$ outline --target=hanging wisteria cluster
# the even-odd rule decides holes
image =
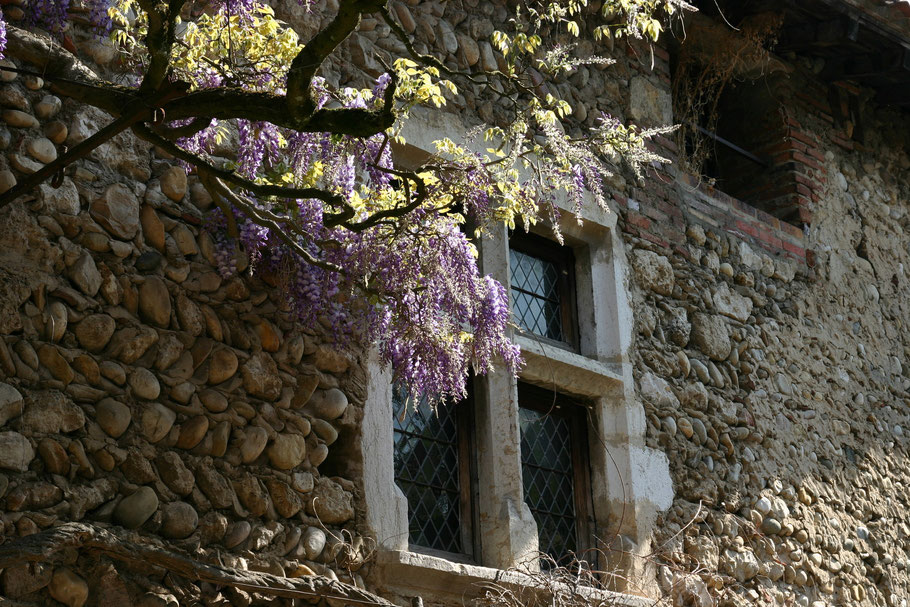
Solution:
[[[533,223],[543,213],[555,227],[558,221],[558,196],[565,196],[579,215],[587,193],[606,210],[602,188],[607,172],[604,161],[629,160],[633,167],[660,159],[646,150],[645,141],[653,132],[628,128],[606,115],[584,140],[567,136],[559,121],[572,114],[569,104],[550,95],[537,95],[522,79],[522,70],[531,65],[550,76],[585,63],[571,56],[571,46],[542,52],[540,37],[517,25],[514,33],[495,32],[491,40],[508,64],[499,74],[501,89],[521,98],[509,123],[477,130],[462,141],[438,140],[434,156],[421,168],[400,171],[392,162],[392,145],[403,142],[400,128],[416,105],[439,109],[456,88],[446,67],[425,56],[401,56],[368,88],[331,87],[316,74],[307,80],[308,96],[315,113],[325,108],[357,109],[380,113],[394,106],[394,125],[365,138],[330,132],[305,132],[250,118],[206,119],[173,120],[164,127],[187,135],[174,136],[172,152],[199,176],[218,204],[205,223],[216,244],[218,271],[227,278],[243,268],[284,289],[292,315],[304,326],[325,328],[341,343],[374,344],[400,384],[432,399],[464,396],[467,371],[484,373],[501,363],[514,374],[521,364],[519,349],[509,340],[510,313],[507,290],[493,278],[479,275],[473,238],[482,236],[491,224]],[[167,77],[194,91],[229,89],[281,98],[289,95],[289,70],[304,47],[293,29],[276,19],[273,9],[260,0],[209,0],[200,11],[185,12],[167,60]],[[82,0],[79,10],[87,13],[98,36],[109,36],[121,53],[120,64],[133,71],[137,85],[154,63],[147,36],[154,25],[145,10],[169,10],[141,0]],[[588,0],[546,1],[516,16],[534,27],[545,21],[578,36],[577,20]],[[59,36],[66,36],[71,0],[26,0],[28,22]],[[671,11],[680,0],[622,0],[634,8],[620,26],[630,35],[656,35],[660,24],[651,17],[660,6]],[[277,187],[314,193],[308,196],[275,194]],[[371,7],[395,26],[384,2]],[[6,44],[6,24],[0,18],[0,53]],[[588,63],[609,63],[605,58],[591,58]],[[314,0],[297,0],[309,10]]]

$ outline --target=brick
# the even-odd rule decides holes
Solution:
[[[640,231],[640,237],[645,239],[663,248],[667,249],[670,247],[670,243],[650,233],[651,232]]]
[[[734,224],[735,227],[742,232],[754,237],[758,237],[759,230],[756,226],[751,225],[737,219]]]
[[[783,240],[784,246],[784,250],[802,259],[806,259],[806,249],[791,243]]]
[[[649,229],[651,226],[651,220],[639,213],[632,211],[627,212],[626,221],[632,225],[638,226],[644,229]]]
[[[758,210],[756,215],[758,220],[770,227],[774,230],[778,230],[780,225],[778,218],[773,216],[768,213],[761,210]]]
[[[801,242],[804,238],[804,234],[802,230],[798,227],[794,225],[785,222],[781,222],[780,227],[781,231],[787,235],[799,239]]]
[[[783,241],[779,237],[772,232],[767,230],[763,230],[759,229],[758,234],[758,239],[767,244],[774,249],[782,249]]]
[[[794,160],[805,165],[814,169],[819,170],[822,168],[815,160],[804,154],[798,152],[794,154]]]

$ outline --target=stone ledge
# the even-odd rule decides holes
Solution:
[[[591,398],[599,398],[622,384],[623,378],[618,365],[606,363],[532,338],[521,334],[516,334],[513,341],[520,346],[526,363],[520,373],[521,379],[551,387],[555,387],[560,391],[573,395]]]
[[[429,595],[437,599],[447,597],[468,603],[472,599],[480,596],[486,584],[494,583],[505,586],[525,587],[534,585],[532,577],[516,571],[506,571],[476,565],[453,562],[433,555],[406,551],[380,551],[377,555],[374,567],[377,582],[381,586],[406,596],[410,593],[417,595]],[[592,588],[579,590],[599,603],[627,607],[653,607],[654,601],[641,597]]]

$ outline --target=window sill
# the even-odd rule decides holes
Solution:
[[[533,585],[533,579],[522,573],[454,562],[423,553],[387,550],[378,552],[373,569],[374,581],[385,590],[405,596],[421,596],[425,598],[432,598],[432,602],[439,602],[448,599],[465,604],[482,595],[485,585],[493,583],[509,587],[527,587]],[[590,598],[602,603],[627,607],[652,607],[654,601],[641,597],[592,588],[581,591],[590,594]]]
[[[617,365],[605,363],[524,335],[519,334],[514,336],[515,343],[520,346],[526,364],[520,372],[521,379],[547,387],[554,387],[571,395],[592,398],[597,398],[621,385],[623,380],[621,372]]]

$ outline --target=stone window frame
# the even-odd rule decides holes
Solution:
[[[629,352],[633,341],[633,319],[628,292],[629,272],[617,225],[617,213],[601,209],[590,199],[583,209],[579,223],[568,200],[559,201],[561,212],[560,230],[575,256],[575,280],[579,340],[577,353],[518,333],[511,336],[521,348],[526,363],[517,379],[506,372],[494,372],[474,380],[477,532],[483,540],[473,564],[408,549],[407,503],[394,481],[391,411],[392,377],[379,363],[375,350],[367,356],[367,391],[360,440],[364,485],[365,525],[376,538],[377,552],[372,574],[376,586],[404,596],[425,592],[451,592],[458,600],[479,592],[476,579],[502,579],[516,568],[537,566],[537,527],[524,498],[521,473],[517,386],[519,379],[582,400],[590,405],[588,436],[592,513],[599,529],[608,530],[621,546],[616,562],[603,565],[623,569],[623,579],[635,579],[632,569],[647,567],[630,563],[629,552],[648,553],[651,529],[658,512],[672,505],[673,493],[667,456],[644,446],[646,423],[643,407],[636,400]],[[434,116],[414,113],[405,134],[416,155],[433,148],[432,141],[467,129],[454,115]],[[509,234],[503,225],[476,244],[480,251],[479,270],[509,285]],[[540,224],[531,231],[552,239],[552,231]]]

